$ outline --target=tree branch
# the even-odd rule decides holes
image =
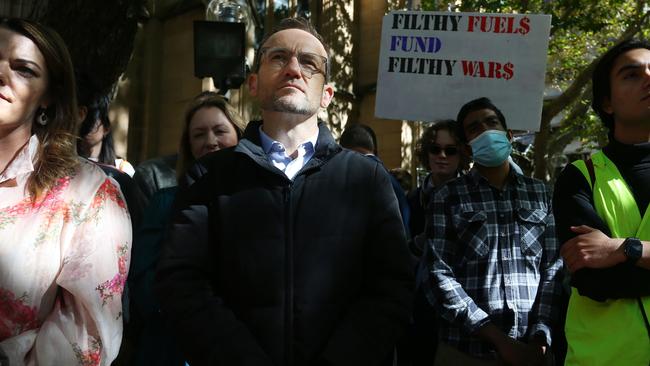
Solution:
[[[547,176],[547,163],[546,159],[548,150],[547,144],[550,137],[550,121],[559,113],[575,100],[589,81],[596,65],[602,56],[592,60],[592,62],[582,70],[568,88],[558,97],[544,103],[540,125],[540,130],[536,135],[534,144],[535,148],[534,153],[534,165],[535,163],[534,175],[536,178],[546,180]],[[639,17],[637,21],[630,24],[630,25],[616,41],[618,43],[631,38],[640,31],[650,15],[650,11]]]
[[[589,81],[596,65],[602,56],[592,60],[592,62],[580,72],[569,87],[559,96],[546,103],[545,102],[542,120],[544,120],[544,114],[549,121],[576,99],[582,89]],[[640,31],[642,26],[647,20],[650,15],[650,11],[648,11],[636,22],[632,23],[621,36],[617,39],[616,44],[631,38]]]

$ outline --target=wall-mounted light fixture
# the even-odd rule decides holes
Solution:
[[[219,93],[224,94],[230,89],[238,89],[245,80],[247,69],[245,56],[246,48],[246,28],[250,23],[250,11],[245,1],[229,0],[211,0],[206,7],[206,21],[194,21],[194,62],[195,76],[200,78],[212,77],[215,87],[219,88]]]

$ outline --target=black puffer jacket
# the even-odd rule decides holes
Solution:
[[[328,129],[320,123],[315,155],[292,181],[269,163],[260,145],[259,123],[250,123],[239,146],[208,155],[188,175],[197,181],[189,188],[180,190],[167,246],[159,265],[157,291],[163,310],[168,315],[191,365],[371,365],[377,365],[387,356],[409,320],[413,278],[398,205],[386,172],[380,164],[357,153],[342,150],[334,141]]]

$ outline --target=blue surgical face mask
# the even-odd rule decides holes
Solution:
[[[473,160],[478,164],[487,167],[495,167],[501,165],[509,157],[512,150],[512,146],[505,131],[495,130],[487,130],[468,143],[472,149]]]

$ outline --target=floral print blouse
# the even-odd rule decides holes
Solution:
[[[122,335],[122,314],[121,297],[128,271],[132,235],[129,215],[118,185],[91,162],[81,159],[74,174],[61,178],[37,202],[32,202],[26,187],[27,180],[34,171],[34,162],[40,141],[33,135],[26,145],[0,176],[0,349],[8,356],[11,366],[24,365],[110,365],[119,351]]]

